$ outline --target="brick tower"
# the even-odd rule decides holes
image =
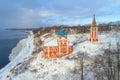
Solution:
[[[59,53],[60,54],[64,55],[69,53],[69,48],[68,41],[65,37],[64,39],[59,38],[58,41]]]
[[[95,15],[94,15],[91,27],[90,28],[90,42],[98,42],[98,28],[96,22]]]

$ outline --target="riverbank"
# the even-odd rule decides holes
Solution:
[[[24,39],[28,37],[29,33],[27,33],[24,31],[25,32],[17,31],[13,31],[4,29],[0,29],[0,70],[2,68],[10,62],[8,57],[14,47],[18,44],[21,39]]]
[[[16,46],[16,47],[13,48],[11,53],[9,55],[9,61],[11,61],[16,58],[16,57],[21,50],[26,47],[26,44],[25,44],[27,40],[28,39],[23,39],[21,40],[20,40]]]
[[[0,80],[5,80],[6,75],[5,77],[5,75],[18,63],[23,61],[25,57],[26,58],[29,56],[31,56],[31,52],[33,51],[33,37],[34,39],[32,31],[30,31],[30,35],[28,35],[28,39],[27,37],[24,42],[24,40],[22,41],[23,40],[19,41],[22,42],[25,44],[24,48],[23,47],[20,51],[20,48],[16,46],[13,50],[14,53],[16,51],[15,48],[18,49],[19,52],[15,53],[16,55],[17,56],[13,56],[11,59],[13,60],[5,66],[5,67],[0,70]],[[12,52],[11,56],[13,54]],[[26,42],[27,43],[25,43],[25,42]]]
[[[9,61],[13,61],[11,60],[15,59],[19,52],[27,46],[26,44],[27,42],[27,38],[20,40],[16,46],[14,47],[9,55]],[[32,35],[32,32],[31,31],[25,31],[30,34],[28,35]]]

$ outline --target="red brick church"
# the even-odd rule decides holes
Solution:
[[[52,45],[44,46],[43,52],[44,50],[44,57],[45,59],[54,58],[60,57],[68,54],[71,54],[73,49],[72,45],[69,45],[69,43],[67,37],[67,33],[63,30],[65,29],[61,29],[59,33],[58,31],[59,36],[57,40],[56,39],[56,43],[55,41]],[[56,44],[57,45],[54,44],[55,42]]]

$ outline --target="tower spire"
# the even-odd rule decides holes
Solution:
[[[96,27],[97,26],[96,23],[95,13],[93,16],[93,19],[91,27]]]

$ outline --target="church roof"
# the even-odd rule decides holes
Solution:
[[[58,33],[57,34],[61,36],[63,36],[61,35],[67,36],[68,33],[62,28],[58,31]]]
[[[96,27],[97,26],[96,23],[95,15],[94,15],[91,27]]]
[[[58,42],[57,39],[53,39],[53,40],[48,41],[50,42],[45,42],[44,46],[58,46]],[[69,45],[71,45],[73,44],[68,42]],[[64,40],[63,38],[62,40]]]
[[[50,42],[45,42],[44,46],[58,46],[58,44],[57,39],[53,39],[53,40],[48,41]]]

